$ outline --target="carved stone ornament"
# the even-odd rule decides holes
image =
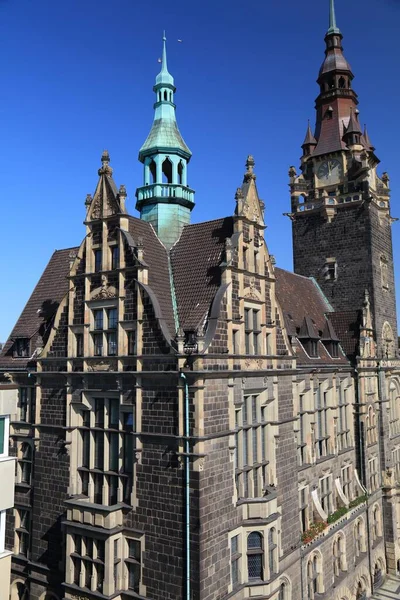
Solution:
[[[198,462],[198,468],[199,472],[202,472],[204,470],[205,458],[206,457],[201,457]]]
[[[112,365],[110,362],[100,361],[95,363],[91,363],[88,367],[88,371],[93,371],[91,372],[98,371],[108,371],[112,370]]]
[[[244,296],[246,299],[250,299],[259,300],[260,298],[259,294],[256,289],[255,283],[256,283],[255,277],[251,277],[250,279],[249,286],[248,290],[245,292]]]
[[[245,361],[245,365],[247,369],[252,370],[262,370],[264,367],[264,363],[263,359],[255,359],[247,358]]]
[[[108,280],[106,275],[102,275],[102,283],[100,288],[96,288],[93,292],[91,296],[91,300],[108,299],[117,297],[117,292],[116,287],[108,285]]]

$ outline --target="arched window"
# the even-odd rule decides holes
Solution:
[[[11,588],[10,599],[13,600],[29,600],[29,593],[27,588],[25,584],[21,582],[17,582],[12,584]]]
[[[164,101],[167,101],[167,91],[164,91]]]
[[[172,184],[172,162],[168,159],[170,158],[166,158],[163,162],[162,166],[163,182],[164,183]]]
[[[374,570],[374,589],[378,588],[382,583],[383,579],[383,573],[382,566],[379,560],[375,563]]]
[[[314,600],[315,596],[319,590],[318,556],[315,553],[314,556],[311,556],[307,564],[307,580],[308,596],[309,600]]]
[[[279,588],[279,595],[277,600],[290,600],[290,595],[289,597],[290,591],[289,584],[286,582],[281,582]]]
[[[277,533],[275,528],[271,528],[268,532],[268,554],[269,570],[269,574],[270,578],[275,573],[278,571],[278,554],[277,537]]]
[[[371,534],[372,540],[374,541],[379,537],[381,536],[381,525],[380,510],[378,506],[376,505],[373,509],[372,513]]]
[[[365,529],[364,522],[361,518],[356,521],[354,528],[354,533],[355,551],[356,557],[360,556],[361,552],[365,552]]]
[[[249,534],[247,541],[247,553],[248,575],[248,579],[251,580],[257,579],[262,580],[263,578],[263,537],[261,533],[257,532],[253,532]]]
[[[20,481],[28,485],[31,485],[32,461],[32,446],[28,443],[21,443],[21,449],[20,454],[21,458],[18,461],[20,473]]]
[[[344,77],[343,76],[339,78],[339,83],[338,81],[339,88],[344,89],[346,86],[346,82]]]
[[[151,182],[152,184],[156,183],[156,164],[154,160],[151,160],[151,161],[149,165],[149,169],[151,177]]]
[[[178,165],[178,183],[182,185],[183,183],[183,174],[184,166],[181,160]]]
[[[399,399],[397,391],[397,387],[392,380],[389,387],[390,405],[390,424],[389,422],[390,430],[390,435],[397,435],[400,431],[399,406]]]
[[[333,543],[333,569],[335,577],[339,577],[341,572],[346,569],[345,550],[345,541],[343,535],[338,535]]]
[[[367,440],[367,444],[374,444],[377,442],[376,419],[376,414],[371,404],[368,409],[368,419]]]

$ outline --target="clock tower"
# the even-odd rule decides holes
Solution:
[[[300,173],[292,166],[289,172],[291,196],[291,218],[293,226],[294,271],[308,277],[314,277],[337,312],[356,313],[362,309],[366,291],[369,295],[378,357],[395,356],[397,347],[397,334],[391,227],[395,219],[391,218],[389,180],[387,173],[378,176],[377,168],[380,163],[366,128],[361,129],[357,95],[353,88],[353,72],[343,53],[342,41],[343,37],[336,23],[334,0],[330,0],[330,23],[325,38],[325,57],[318,75],[319,94],[316,100],[316,123],[314,132],[309,123],[303,144]]]

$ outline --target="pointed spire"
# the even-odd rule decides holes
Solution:
[[[364,129],[363,138],[364,144],[366,148],[373,151],[375,148],[372,143],[369,136],[366,125],[364,125]]]
[[[330,0],[330,9],[329,24],[329,28],[327,32],[327,35],[336,34],[341,34],[340,30],[337,26],[336,21],[335,4],[335,0]]]
[[[345,131],[345,134],[362,134],[361,128],[358,119],[358,110],[354,111],[352,106],[350,109],[350,117],[348,125]]]
[[[253,179],[254,181],[256,178],[256,174],[255,176],[254,169],[255,163],[254,158],[252,155],[248,155],[246,162],[246,171],[244,177],[244,183],[249,181]]]
[[[317,145],[317,141],[314,136],[311,129],[310,122],[308,119],[308,126],[306,134],[302,147],[309,146],[315,146]]]
[[[172,76],[168,70],[167,61],[166,38],[165,32],[164,30],[162,39],[163,41],[163,45],[161,65],[161,69],[160,73],[156,76],[156,86],[161,84],[174,86],[174,80]]]

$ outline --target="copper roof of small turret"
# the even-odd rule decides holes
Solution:
[[[364,125],[364,132],[362,136],[362,141],[364,146],[368,149],[373,151],[375,148],[372,143],[369,136],[366,125]]]

